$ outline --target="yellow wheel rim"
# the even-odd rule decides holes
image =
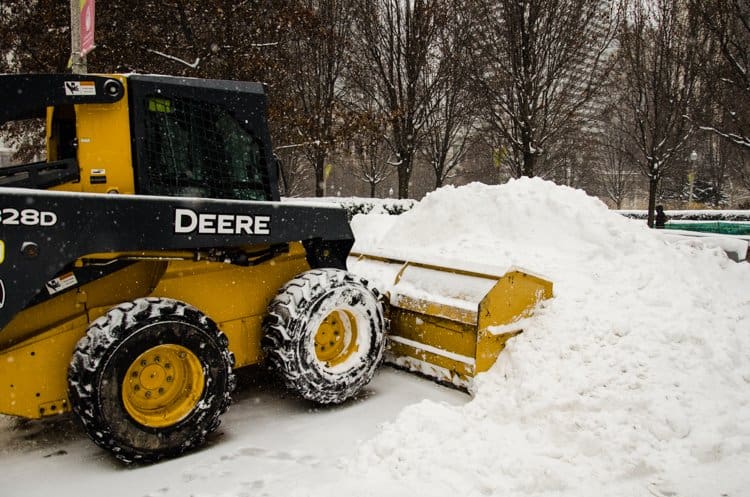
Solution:
[[[358,328],[356,319],[352,312],[345,310],[337,310],[330,313],[319,326],[315,335],[315,351],[318,360],[325,362],[327,366],[331,367],[345,362],[352,354],[358,350],[357,341]]]
[[[158,428],[170,426],[185,418],[195,407],[202,395],[204,387],[204,377],[202,365],[197,357],[187,348],[173,344],[164,344],[149,349],[136,358],[127,370],[122,387],[122,398],[125,409],[135,421],[145,426]]]

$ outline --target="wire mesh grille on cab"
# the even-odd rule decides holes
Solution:
[[[218,105],[183,97],[147,96],[141,103],[144,107],[144,156],[147,175],[148,193],[155,195],[252,200],[267,200],[268,181],[263,152],[259,140],[241,126],[226,109]]]

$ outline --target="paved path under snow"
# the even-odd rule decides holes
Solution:
[[[470,397],[463,393],[433,384],[429,381],[385,366],[358,399],[337,407],[317,409],[313,404],[289,397],[279,385],[269,385],[261,373],[243,374],[232,406],[206,447],[183,457],[149,466],[129,468],[123,466],[93,444],[68,416],[42,422],[22,423],[0,416],[0,494],[4,497],[81,497],[99,495],[130,497],[244,496],[285,495],[327,478],[334,479],[342,458],[354,452],[358,441],[369,439],[377,433],[379,424],[393,420],[402,408],[424,399],[460,404],[468,401]]]

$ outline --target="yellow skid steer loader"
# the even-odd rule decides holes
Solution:
[[[387,303],[365,278],[345,271],[353,236],[343,209],[280,201],[266,117],[266,97],[261,84],[145,75],[57,75],[0,75],[0,123],[36,118],[46,120],[46,161],[0,168],[0,413],[32,419],[73,411],[92,440],[124,462],[149,462],[175,456],[202,444],[229,405],[236,368],[268,361],[293,391],[312,401],[325,404],[345,402],[369,382],[385,353],[389,318],[394,324],[392,361],[408,368],[433,363],[441,381],[460,383],[492,365],[506,339],[539,300],[551,296],[551,284],[540,280],[517,298],[514,283],[527,276],[500,277],[502,289],[486,299],[477,299],[475,312],[459,312],[392,293]],[[415,268],[402,261],[375,261],[400,267],[399,278],[406,282]],[[450,271],[450,278],[477,277]]]

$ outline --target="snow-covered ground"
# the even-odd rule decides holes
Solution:
[[[473,398],[385,367],[360,399],[335,409],[311,410],[309,405],[291,399],[275,400],[281,392],[243,388],[209,447],[182,458],[147,467],[123,469],[83,437],[68,420],[20,425],[0,417],[0,495],[6,497],[45,495],[179,496],[334,495],[377,496],[653,496],[662,497],[750,496],[750,264],[731,262],[721,249],[666,239],[640,222],[624,218],[582,192],[536,179],[521,179],[499,186],[472,185],[435,191],[401,217],[372,214],[354,217],[358,251],[386,253],[399,258],[455,260],[463,265],[520,266],[544,275],[555,283],[555,297],[540,309],[521,335],[511,340],[494,368],[477,379]]]
[[[269,382],[269,375],[263,370],[242,371],[232,407],[223,417],[221,426],[209,439],[208,445],[183,457],[144,467],[127,468],[95,446],[68,416],[40,422],[20,423],[9,418],[0,419],[0,497],[207,497],[282,496],[291,495],[322,481],[334,481],[342,467],[341,460],[349,458],[359,443],[376,435],[380,425],[394,419],[402,409],[421,399],[459,405],[470,399],[466,394],[442,387],[404,372],[383,368],[358,398],[341,406],[322,409],[308,402],[287,396],[279,383]]]

